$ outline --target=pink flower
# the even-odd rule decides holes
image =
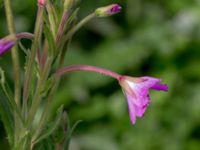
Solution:
[[[136,117],[143,117],[144,113],[146,110],[150,102],[149,91],[149,89],[160,90],[166,91],[168,90],[168,86],[160,83],[161,80],[157,78],[149,77],[145,77],[135,78],[126,76],[122,76],[119,80],[119,83],[122,87],[124,93],[127,99],[128,106],[129,110],[129,113],[132,124],[135,124],[136,120]]]
[[[125,76],[123,76],[119,74],[106,69],[94,66],[82,65],[76,65],[74,66],[70,66],[58,69],[56,72],[56,76],[61,76],[65,73],[73,71],[77,71],[79,70],[95,72],[110,76],[118,80],[120,85],[121,85],[124,93],[127,99],[130,117],[132,124],[135,124],[136,120],[136,117],[142,117],[148,106],[150,101],[149,93],[149,89],[160,90],[166,91],[168,90],[168,86],[160,83],[161,80],[157,78],[149,77],[144,77],[136,78]]]

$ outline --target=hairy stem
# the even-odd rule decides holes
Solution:
[[[56,42],[58,42],[60,40],[63,33],[66,22],[68,18],[68,12],[66,9],[63,13],[60,24],[59,23],[58,31],[56,37]]]
[[[11,51],[11,54],[13,66],[14,76],[15,74],[14,87],[15,92],[14,95],[14,99],[16,103],[17,107],[21,108],[20,107],[20,101],[21,97],[20,90],[21,92],[20,77],[20,66],[19,57],[17,51],[17,46],[14,46]],[[15,34],[15,30],[13,17],[12,12],[10,0],[4,0],[5,8],[6,17],[8,26],[9,33],[11,34]],[[16,131],[15,129],[14,132],[14,144],[16,144],[18,140],[19,132],[19,131],[21,127],[21,123],[18,117],[19,117],[15,111],[14,116],[14,122]]]
[[[76,30],[77,31],[84,25],[92,19],[96,17],[96,15],[97,14],[93,13],[89,15],[82,20],[69,31],[63,38],[64,41],[60,43],[65,43],[68,39],[72,37],[75,32],[76,34]],[[61,45],[61,49],[63,46],[64,45]]]
[[[14,82],[15,86],[15,99],[17,106],[20,106],[20,93],[21,89],[20,82],[20,68],[19,57],[17,51],[17,46],[15,46],[13,47],[11,52],[13,65],[15,78]],[[4,0],[6,16],[7,20],[8,28],[10,34],[15,34],[15,29],[14,25],[12,12],[11,7],[10,0]]]
[[[32,140],[33,141],[35,141],[45,123],[48,119],[49,112],[51,107],[51,103],[53,99],[53,97],[56,91],[59,84],[60,78],[63,74],[68,72],[81,70],[86,71],[88,71],[100,73],[105,75],[110,76],[118,80],[121,78],[121,75],[113,72],[109,70],[93,66],[82,65],[78,65],[76,66],[71,66],[63,68],[60,69],[56,71],[54,80],[54,84],[50,91],[47,99],[47,103],[46,104],[42,115],[40,120],[38,128],[37,128]]]
[[[32,121],[34,120],[34,117],[36,113],[38,108],[41,101],[41,94],[40,94],[43,89],[43,88],[45,85],[45,81],[46,81],[49,74],[50,69],[52,61],[50,60],[52,59],[47,59],[46,63],[45,64],[44,69],[39,80],[38,81],[37,87],[34,95],[33,100],[34,100],[30,109],[27,122],[27,125],[30,126]]]
[[[104,75],[110,76],[118,80],[120,79],[121,75],[106,69],[94,66],[82,65],[73,65],[75,66],[70,66],[62,68],[56,71],[56,75],[61,76],[65,73],[73,71],[83,70],[84,71],[96,72]]]
[[[25,74],[24,86],[23,95],[23,111],[25,115],[27,112],[27,102],[29,95],[31,84],[32,76],[33,73],[32,72],[34,69],[34,62],[37,49],[39,41],[40,32],[40,28],[43,20],[42,19],[44,8],[43,6],[39,5],[38,4],[38,9],[37,18],[35,26],[34,37],[31,49],[31,53],[28,60],[26,73]]]
[[[33,39],[34,37],[34,35],[30,33],[26,32],[19,32],[21,33],[16,33],[17,40],[18,39],[24,38],[29,39]]]

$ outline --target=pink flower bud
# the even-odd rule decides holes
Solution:
[[[25,32],[20,32],[22,33],[12,34],[14,35],[9,35],[1,39],[0,40],[0,56],[11,49],[16,43],[18,39],[19,40],[23,38],[29,39],[33,39],[34,35],[33,37],[33,34]]]
[[[120,80],[119,78],[119,84],[121,85],[125,95],[126,96],[129,110],[129,113],[132,124],[135,124],[136,120],[136,117],[142,117],[144,114],[146,110],[149,105],[150,101],[149,93],[149,89],[160,90],[166,91],[168,90],[168,86],[160,83],[161,80],[157,78],[149,77],[145,77],[135,78],[126,76],[122,76]]]
[[[2,55],[9,50],[14,46],[16,41],[15,39],[16,38],[12,36],[9,36],[5,37],[1,39],[0,40],[0,57]]]
[[[38,0],[38,4],[41,6],[44,6],[46,4],[46,0]]]
[[[121,10],[121,6],[117,4],[113,4],[103,7],[97,8],[95,12],[98,17],[105,17],[113,15],[120,12]]]

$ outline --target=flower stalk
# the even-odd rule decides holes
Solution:
[[[15,100],[17,105],[20,106],[20,96],[21,98],[20,93],[21,89],[20,80],[20,66],[19,57],[17,52],[17,48],[15,45],[12,49],[11,53],[13,65],[13,69],[15,76],[14,84],[15,86]],[[12,12],[10,0],[4,0],[5,9],[7,21],[9,33],[11,34],[15,34],[15,29],[14,25]]]
[[[68,18],[68,10],[64,10],[61,20],[59,25],[58,30],[56,37],[56,42],[58,42],[60,40],[64,30],[64,28]]]
[[[23,38],[32,39],[34,37],[33,34],[32,34],[25,32],[21,32],[23,33],[12,34],[5,37],[1,39],[0,40],[0,56],[7,52],[8,51],[16,44],[17,40],[19,40]]]
[[[81,70],[86,71],[94,72],[102,74],[108,76],[112,77],[118,80],[121,78],[121,75],[106,69],[94,66],[82,65],[73,65],[75,66],[70,66],[62,68],[57,70],[55,74],[57,75],[55,76],[62,76],[63,74],[68,72]]]
[[[40,93],[42,90],[45,84],[45,80],[46,81],[50,70],[50,66],[51,66],[52,61],[49,57],[49,60],[48,58],[44,67],[44,69],[41,75],[41,76],[38,81],[35,93],[33,97],[33,101],[34,100],[30,109],[27,122],[27,126],[30,127],[31,123],[34,119],[34,117],[36,113],[40,103],[41,99],[42,98]]]
[[[81,70],[86,71],[96,72],[105,75],[112,77],[116,79],[117,79],[123,90],[126,97],[129,109],[130,121],[131,119],[132,124],[136,124],[136,117],[143,117],[143,115],[149,105],[150,101],[149,93],[149,89],[159,90],[166,91],[168,90],[168,86],[164,84],[160,84],[161,80],[157,78],[149,77],[143,77],[137,78],[139,77],[133,77],[123,76],[109,70],[93,66],[82,65],[79,65],[75,66],[70,66],[59,69],[55,73],[58,77],[63,75],[63,74],[68,72]]]
[[[17,51],[17,46],[14,46],[11,51],[11,54],[13,66],[13,71],[15,76],[14,85],[14,99],[16,103],[17,107],[19,107],[20,109],[21,101],[20,103],[21,96],[20,92],[21,93],[20,76],[20,66],[19,57]],[[13,18],[11,6],[10,0],[4,0],[5,10],[8,27],[8,29],[10,34],[15,34],[14,20]],[[19,120],[18,119],[17,113],[15,111],[14,116],[15,116],[14,119],[15,128],[18,129],[14,131],[14,139],[13,144],[17,144],[16,143],[18,139],[18,135],[19,133],[18,128],[20,128],[21,124]]]
[[[38,47],[40,32],[41,32],[40,28],[43,21],[42,16],[43,18],[44,7],[40,5],[38,5],[38,9],[37,18],[35,26],[34,37],[31,49],[31,53],[30,56],[28,60],[27,67],[27,71],[25,73],[24,85],[23,94],[23,107],[22,109],[24,114],[28,113],[27,112],[27,102],[29,95],[30,88],[32,77],[32,70],[34,70],[34,62],[36,54],[36,52]]]
[[[77,31],[83,26],[87,23],[92,19],[96,17],[96,15],[97,14],[93,13],[89,15],[82,20],[69,31],[63,38],[64,41],[61,43],[64,43],[75,34],[73,33],[77,33],[75,32]],[[62,45],[61,48],[62,50],[62,47],[65,45]]]

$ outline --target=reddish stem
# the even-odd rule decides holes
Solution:
[[[68,18],[68,11],[64,11],[63,15],[62,16],[61,21],[59,26],[58,31],[56,38],[56,42],[58,42],[60,40],[63,33],[66,22]]]
[[[73,65],[75,66],[70,66],[59,69],[56,71],[56,75],[60,75],[59,76],[63,75],[63,74],[68,72],[81,70],[86,71],[96,72],[98,73],[112,77],[118,80],[121,78],[121,75],[119,74],[106,69],[97,67],[96,66],[80,65]]]

